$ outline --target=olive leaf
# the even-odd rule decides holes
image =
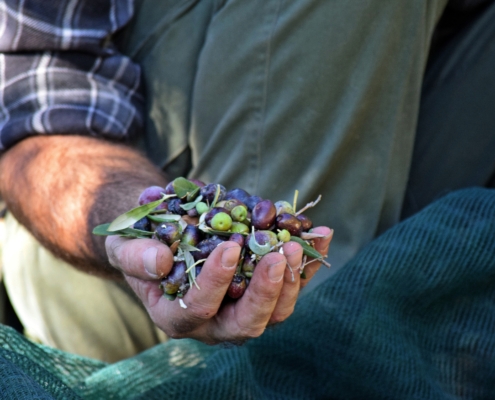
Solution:
[[[113,220],[108,228],[109,231],[116,231],[124,229],[129,227],[133,224],[149,214],[152,211],[159,205],[168,198],[176,196],[174,195],[165,195],[160,199],[155,201],[132,209],[120,215],[115,219]]]
[[[180,207],[186,211],[188,211],[196,207],[196,204],[200,202],[204,196],[200,195],[193,201],[189,202],[185,204],[181,204]]]
[[[303,254],[316,259],[323,259],[323,255],[321,254],[315,249],[311,246],[305,241],[299,237],[295,236],[291,236],[290,241],[293,241],[298,243],[302,246],[303,250]]]
[[[253,253],[262,256],[270,252],[271,248],[271,247],[270,243],[266,243],[263,245],[259,244],[256,240],[255,236],[254,227],[253,227],[251,236],[249,242],[249,247]]]
[[[126,228],[121,230],[115,231],[111,231],[107,228],[111,225],[108,223],[105,224],[101,224],[94,228],[92,233],[99,236],[118,235],[125,237],[140,238],[148,238],[152,236],[153,232],[144,231],[132,228]]]
[[[179,245],[179,247],[181,250],[190,252],[193,251],[199,251],[199,249],[193,246],[186,243],[182,243],[182,241]]]
[[[161,214],[163,215],[156,214],[154,215],[151,214],[147,215],[147,218],[154,222],[159,222],[157,223],[166,222],[175,222],[180,221],[181,217],[180,215],[172,214]]]
[[[182,199],[187,197],[188,196],[192,196],[190,195],[194,192],[198,192],[199,188],[197,185],[190,181],[182,177],[179,177],[174,180],[172,184],[174,189],[175,194],[180,198]]]

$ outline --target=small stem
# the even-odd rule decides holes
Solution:
[[[313,207],[321,200],[322,196],[320,194],[317,199],[314,201],[309,203],[304,207],[302,209],[295,213],[295,216],[297,216],[299,215],[308,209]]]
[[[295,192],[293,202],[293,209],[295,213],[296,209],[298,196],[299,193],[298,190],[295,190]]]

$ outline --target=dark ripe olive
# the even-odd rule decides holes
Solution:
[[[203,238],[202,239],[203,234],[202,232],[197,226],[193,225],[187,225],[184,229],[182,233],[181,243],[185,243],[195,247]]]
[[[168,201],[168,211],[173,214],[180,215],[186,215],[187,211],[183,209],[179,206],[183,204],[181,200],[177,198],[173,198]]]
[[[145,231],[151,232],[151,222],[147,217],[143,217],[143,218],[134,223],[133,228]]]
[[[196,208],[193,208],[187,211],[187,215],[193,218],[195,218],[199,216],[199,214]]]
[[[202,268],[202,265],[197,265],[199,266],[195,266],[195,271],[197,277],[201,272]]]
[[[170,204],[166,201],[163,202],[156,207],[155,210],[168,210],[168,204]]]
[[[232,241],[237,243],[242,247],[244,246],[244,242],[245,240],[243,235],[239,233],[234,233],[229,237],[229,241]]]
[[[224,186],[217,184],[208,184],[200,189],[200,195],[202,195],[203,196],[202,201],[206,202],[211,205],[215,197],[218,185],[220,188],[220,192],[217,201],[222,201],[226,193],[226,189]]]
[[[221,212],[228,214],[229,214],[228,210],[222,207],[215,207],[206,213],[205,218],[205,223],[209,226],[211,226],[211,221],[215,215]]]
[[[156,238],[161,241],[170,246],[176,241],[181,239],[181,230],[179,224],[170,222],[166,222],[161,224],[156,228],[155,233]]]
[[[283,213],[287,213],[293,215],[294,213],[294,211],[292,205],[286,201],[278,201],[274,203],[275,207],[276,207],[277,215],[279,215]]]
[[[262,230],[270,228],[274,224],[276,217],[276,209],[273,203],[269,200],[263,200],[257,204],[253,209],[251,217],[251,222],[252,226],[256,229]]]
[[[295,236],[299,236],[302,231],[302,222],[293,215],[287,213],[283,213],[276,217],[276,227],[281,230],[285,229],[289,231],[291,235]]]
[[[191,254],[196,262],[197,261],[202,259],[206,259],[217,246],[223,242],[218,236],[212,236],[211,238],[205,239],[200,242],[195,246],[199,251],[192,251]]]
[[[276,233],[271,231],[265,230],[261,230],[263,231],[255,231],[255,236],[256,242],[260,245],[270,244],[270,246],[274,246],[278,243],[278,239]],[[245,242],[245,246],[249,248],[249,242],[251,238],[252,234],[250,234],[246,237]]]
[[[252,196],[251,196],[244,202],[250,212],[252,212],[252,211],[257,204],[263,200],[261,197],[254,195]]]
[[[165,189],[161,187],[157,186],[151,186],[143,190],[140,195],[138,200],[138,204],[141,205],[147,204],[160,199],[162,198],[164,193],[165,193]]]
[[[161,284],[162,290],[167,294],[171,295],[177,293],[177,292],[181,286],[187,284],[187,276],[186,271],[187,269],[185,261],[179,261],[174,263],[172,268],[170,272],[167,277],[162,279]]]
[[[227,293],[228,296],[233,299],[237,299],[241,297],[244,293],[246,289],[246,277],[240,274],[235,274],[229,287]]]
[[[302,226],[302,230],[306,232],[310,230],[313,226],[313,224],[311,220],[306,216],[303,214],[301,214],[297,216],[297,218],[300,222],[301,221]]]
[[[212,243],[216,246],[215,247],[228,240],[228,237],[226,236],[212,235],[209,239],[211,243]]]
[[[165,188],[165,194],[170,195],[175,194],[175,191],[173,185],[173,181],[170,181]]]
[[[195,184],[199,187],[201,188],[202,187],[206,186],[206,182],[205,184],[203,181],[196,179],[189,179],[189,181]]]
[[[242,266],[241,269],[243,273],[246,277],[252,277],[256,264],[255,260],[252,259],[250,255],[246,255],[243,260]]]
[[[224,198],[226,200],[235,199],[240,201],[243,203],[247,202],[245,201],[251,196],[248,192],[241,188],[236,188],[227,192]]]

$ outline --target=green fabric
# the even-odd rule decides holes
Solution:
[[[263,336],[240,347],[210,347],[191,340],[174,340],[157,346],[132,358],[113,364],[106,364],[33,344],[5,326],[0,329],[0,392],[5,399],[29,398],[35,394],[45,398],[130,399],[324,399],[493,399],[495,392],[495,334],[495,191],[488,189],[466,189],[448,195],[386,232],[367,246],[348,264],[298,303],[294,315],[286,322],[267,331]]]
[[[332,227],[338,233],[334,238],[330,262],[336,270],[377,235],[398,222],[409,171],[418,114],[422,81],[433,30],[448,0],[356,0],[334,1],[306,0],[302,1],[264,0],[199,0],[161,1],[142,0],[137,2],[136,16],[119,38],[120,48],[142,66],[147,103],[146,129],[140,145],[151,159],[172,177],[189,175],[210,182],[219,182],[230,188],[241,187],[262,197],[292,201],[295,189],[300,191],[299,203],[304,204],[322,194],[325,206],[313,208],[307,214],[320,224]],[[329,273],[324,268],[312,283],[321,280]]]

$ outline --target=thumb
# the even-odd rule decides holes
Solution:
[[[105,245],[110,264],[124,273],[125,275],[135,277],[144,280],[156,280],[168,274],[172,267],[173,263],[173,255],[168,246],[154,239],[132,239],[115,236],[109,236],[106,240]]]

